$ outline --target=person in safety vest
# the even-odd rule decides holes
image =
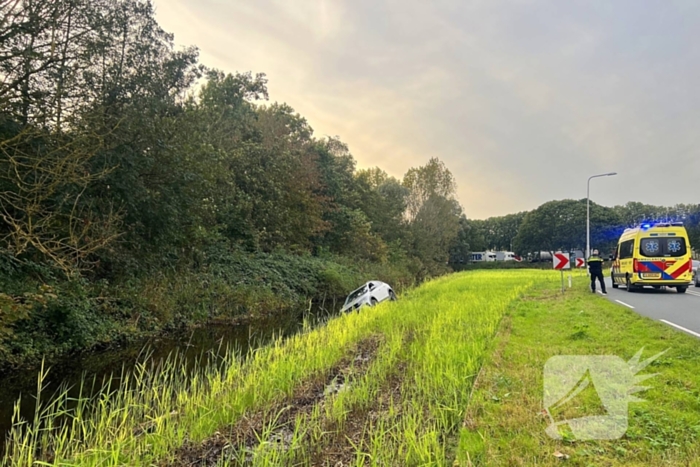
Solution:
[[[594,249],[591,255],[588,259],[589,270],[591,277],[591,290],[594,294],[596,290],[596,279],[598,279],[600,283],[602,293],[607,294],[604,280],[603,271],[603,259],[599,255],[598,249]]]

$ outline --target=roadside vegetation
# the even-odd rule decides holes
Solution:
[[[574,287],[563,296],[556,287],[532,288],[509,310],[492,345],[493,350],[478,378],[461,433],[457,456],[459,466],[492,466],[566,465],[577,466],[677,466],[700,465],[700,348],[696,339],[590,293],[584,278],[575,278]],[[548,358],[558,355],[615,355],[628,362],[642,349],[641,361],[669,349],[639,374],[658,374],[637,386],[648,386],[648,390],[633,395],[645,401],[629,404],[629,427],[622,439],[607,441],[577,441],[570,431],[563,430],[561,440],[550,439],[545,432],[550,420],[543,411],[543,370]],[[584,390],[560,416],[564,419],[600,414],[601,402],[596,392]]]
[[[234,350],[223,351],[189,378],[182,372],[176,356],[158,369],[143,367],[99,399],[73,401],[59,397],[38,411],[35,420],[17,423],[7,445],[5,466],[28,466],[37,460],[49,465],[217,465],[227,462],[255,465],[311,464],[316,465],[365,465],[448,465],[451,461],[473,382],[482,364],[503,315],[536,283],[551,282],[552,273],[542,271],[464,272],[429,281],[403,295],[398,302],[384,302],[376,307],[329,320],[326,324],[262,348],[241,359]]]
[[[561,294],[557,272],[532,270],[469,271],[434,279],[404,293],[399,300],[335,318],[322,325],[241,356],[233,349],[222,349],[188,376],[177,354],[158,367],[142,365],[96,397],[70,398],[66,393],[39,407],[33,420],[17,420],[6,447],[3,466],[60,465],[86,466],[151,465],[173,466],[256,465],[456,465],[469,466],[514,465],[693,465],[700,456],[698,440],[700,433],[700,354],[696,340],[587,292],[584,276],[574,275],[574,287]],[[643,384],[650,389],[635,395],[645,401],[629,403],[629,427],[622,439],[610,441],[579,441],[564,428],[561,441],[550,439],[545,432],[550,421],[542,407],[543,371],[547,359],[556,355],[615,355],[629,362],[643,347],[642,360],[669,349],[639,374],[658,374]],[[556,416],[569,418],[600,413],[600,400],[594,391],[582,391],[575,402]]]
[[[242,320],[295,317],[308,310],[312,299],[325,309],[332,311],[341,305],[336,301],[370,277],[390,283],[398,293],[418,281],[405,262],[375,263],[334,255],[318,257],[285,253],[255,253],[227,250],[216,252],[211,250],[208,265],[197,269],[156,270],[150,275],[115,281],[66,280],[44,281],[29,274],[1,279],[0,304],[17,310],[19,315],[6,334],[0,333],[0,367],[36,362],[78,349],[121,344],[157,333],[205,324],[213,321],[234,324]],[[3,303],[3,295],[12,297]]]
[[[312,299],[343,295],[369,279],[385,280],[397,289],[451,271],[446,264],[451,251],[464,251],[468,245],[466,219],[455,197],[456,183],[447,167],[435,157],[395,178],[378,167],[358,169],[351,151],[340,139],[315,136],[311,125],[288,104],[270,102],[264,73],[228,73],[200,64],[197,47],[175,48],[173,36],[159,27],[150,0],[47,0],[0,2],[0,77],[0,366],[39,361],[42,356],[69,352],[224,316],[287,312]]]

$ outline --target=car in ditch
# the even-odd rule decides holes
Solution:
[[[360,309],[365,306],[373,306],[381,302],[388,300],[392,301],[396,300],[396,295],[392,288],[384,282],[373,280],[366,283],[349,294],[340,312],[348,312]]]

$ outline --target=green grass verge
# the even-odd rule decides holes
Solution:
[[[499,465],[646,466],[677,465],[700,465],[700,342],[695,338],[681,333],[589,292],[583,278],[576,278],[573,289],[568,290],[564,297],[553,287],[532,289],[510,312],[503,322],[498,337],[493,341],[494,351],[479,376],[460,437],[457,453],[458,465],[495,466]],[[628,362],[644,346],[642,360],[665,350],[670,350],[639,374],[659,374],[640,385],[650,388],[635,395],[646,401],[629,403],[629,429],[621,439],[604,441],[576,441],[571,432],[564,432],[562,440],[550,439],[545,432],[550,420],[543,412],[543,371],[546,360],[555,355],[616,355]],[[563,415],[567,419],[596,414],[601,407],[595,391],[584,390]]]
[[[211,446],[251,421],[263,416],[255,445],[237,445],[234,437],[223,440],[232,447],[208,465],[314,465],[346,465],[452,465],[456,456],[460,465],[549,465],[563,462],[554,453],[568,456],[569,465],[692,465],[700,454],[697,441],[700,430],[700,348],[697,341],[585,292],[582,277],[563,297],[557,291],[558,275],[549,271],[474,271],[433,280],[403,295],[400,300],[337,318],[325,324],[251,353],[244,362],[232,351],[220,354],[190,378],[182,371],[177,356],[160,368],[141,367],[106,397],[80,400],[75,409],[66,396],[39,410],[36,420],[16,423],[3,466],[52,465],[185,465],[179,447]],[[671,348],[648,369],[661,373],[647,383],[653,388],[639,395],[650,402],[630,404],[630,426],[623,440],[579,442],[568,436],[562,441],[550,440],[544,432],[549,420],[542,416],[542,373],[545,362],[553,355],[617,355],[628,361],[644,345],[644,357]],[[299,410],[292,421],[284,421],[275,407],[284,407],[300,389],[314,386],[343,361],[353,361],[356,347],[373,338],[379,347],[364,371],[350,378],[342,391],[315,399],[310,410]],[[566,417],[597,408],[593,395],[583,392],[581,405],[569,408]],[[283,447],[269,440],[280,434],[280,423],[287,423],[289,439]]]
[[[190,378],[184,374],[176,357],[160,368],[142,367],[119,387],[111,388],[109,397],[81,400],[74,410],[66,396],[37,411],[37,418],[27,423],[18,421],[9,441],[4,466],[54,465],[119,466],[151,465],[166,460],[177,461],[177,449],[184,444],[196,445],[238,422],[244,417],[285,400],[313,377],[324,374],[353,352],[352,348],[371,336],[381,336],[379,349],[366,374],[344,391],[317,404],[310,418],[296,420],[293,437],[288,450],[268,449],[263,441],[253,452],[253,465],[309,464],[324,455],[322,439],[330,439],[326,430],[331,426],[341,440],[352,427],[345,422],[379,404],[384,408],[358,427],[362,435],[352,449],[358,466],[369,460],[373,465],[448,465],[453,455],[453,443],[463,419],[472,382],[482,364],[501,318],[515,300],[538,281],[551,279],[552,274],[539,271],[487,271],[456,274],[433,280],[403,295],[398,302],[385,302],[374,308],[332,319],[325,325],[256,351],[243,362],[233,351],[222,354]],[[390,392],[390,382],[398,382],[398,391]]]

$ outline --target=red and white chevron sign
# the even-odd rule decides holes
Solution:
[[[581,268],[585,267],[585,260],[582,258],[578,258],[577,256],[576,261],[576,268]]]
[[[570,269],[569,253],[556,252],[553,257],[553,269],[558,270]]]

